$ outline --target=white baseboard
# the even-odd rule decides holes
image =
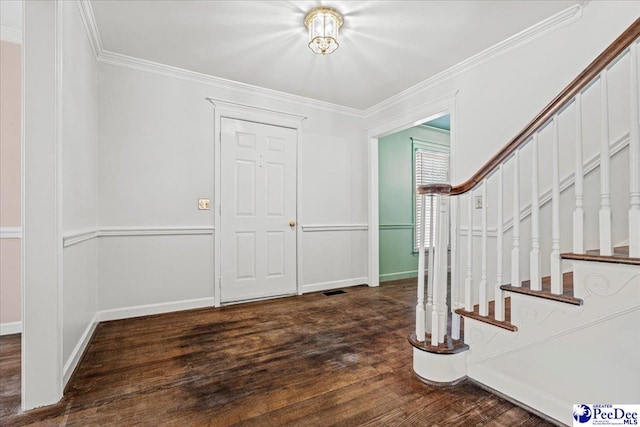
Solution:
[[[343,280],[323,282],[311,284],[303,285],[302,288],[302,294],[316,292],[339,288],[346,287],[368,284],[368,277],[358,277],[356,278],[347,279]]]
[[[214,297],[204,298],[171,302],[127,307],[100,311],[98,314],[98,321],[107,321],[151,315],[207,307],[214,307]]]
[[[392,273],[382,274],[379,276],[380,282],[384,282],[388,281],[397,280],[408,278],[418,277],[418,272],[417,270],[413,270],[411,271],[407,271]]]
[[[63,388],[67,384],[79,362],[85,350],[89,344],[98,323],[98,313],[96,313],[82,335],[80,339],[74,348],[71,354],[65,363],[63,369]]]
[[[21,333],[22,331],[22,323],[23,322],[20,321],[16,322],[0,323],[0,336],[15,334]]]

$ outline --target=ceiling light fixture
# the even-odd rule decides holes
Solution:
[[[342,15],[333,8],[325,7],[319,7],[313,9],[308,12],[304,19],[304,24],[309,32],[309,41],[308,46],[314,53],[323,55],[332,53],[339,47],[338,38],[339,29],[343,23]]]

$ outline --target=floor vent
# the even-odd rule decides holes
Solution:
[[[340,294],[344,294],[347,292],[343,290],[334,290],[332,291],[323,292],[323,295],[327,296],[331,296]]]

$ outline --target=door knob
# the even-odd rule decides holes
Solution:
[[[295,220],[291,220],[290,222],[289,220],[289,226],[293,228],[294,227],[296,226],[296,222]]]

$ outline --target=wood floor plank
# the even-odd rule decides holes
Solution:
[[[0,422],[2,426],[48,425],[84,426],[233,426],[291,426],[490,425],[509,425],[517,419],[547,425],[543,420],[468,382],[449,388],[439,388],[424,384],[416,379],[412,371],[412,348],[405,338],[414,327],[415,305],[415,283],[405,282],[370,288],[365,286],[348,288],[345,294],[326,296],[319,293],[219,308],[208,308],[100,323],[61,403],[25,413],[20,411],[20,336],[0,337]]]

